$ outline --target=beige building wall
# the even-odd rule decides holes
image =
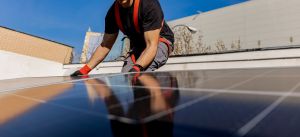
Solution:
[[[29,56],[48,60],[64,64],[70,64],[72,61],[72,52],[73,48],[69,46],[55,42],[41,38],[27,34],[13,30],[6,28],[0,26],[0,50],[6,51]]]
[[[92,32],[90,28],[89,30],[86,34],[83,47],[80,59],[80,63],[85,63],[89,60],[91,56],[99,45],[102,40],[104,34],[96,32]]]

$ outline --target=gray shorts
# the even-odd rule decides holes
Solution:
[[[153,61],[149,66],[150,67],[147,67],[145,71],[154,71],[164,65],[165,65],[168,59],[169,54],[168,52],[168,48],[166,44],[162,42],[159,42],[159,44],[158,48],[157,53],[154,60]],[[128,57],[124,60],[124,64],[122,69],[122,73],[124,73],[129,72],[129,71],[132,67],[134,64],[130,56]]]

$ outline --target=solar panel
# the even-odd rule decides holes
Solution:
[[[176,71],[168,72],[155,72],[143,73],[138,76],[134,74],[95,75],[88,78],[78,78],[66,81],[14,90],[6,90],[0,94],[0,137],[39,136],[37,137],[84,136],[130,137],[141,136],[151,136],[177,137],[181,136],[198,137],[233,137],[281,137],[285,136],[292,137],[298,137],[300,133],[300,108],[300,94],[299,89],[300,83],[299,68],[263,68],[259,69],[237,69],[215,70]]]

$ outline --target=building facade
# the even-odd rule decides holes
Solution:
[[[86,34],[80,60],[80,63],[84,64],[85,63],[90,59],[93,53],[94,53],[98,46],[100,46],[103,39],[104,34],[103,33],[95,32],[92,31],[90,27],[86,33]],[[122,60],[123,55],[123,51],[128,51],[128,48],[124,48],[124,47],[129,44],[126,44],[122,42],[124,41],[127,43],[128,43],[128,41],[124,35],[120,34],[119,35],[114,44],[111,50],[107,56],[104,60],[105,61],[111,61]]]
[[[174,53],[178,55],[183,54],[213,53],[239,50],[252,49],[274,48],[300,45],[300,11],[298,5],[300,5],[300,0],[289,0],[285,1],[281,0],[252,0],[249,1],[215,10],[194,15],[169,22],[175,33],[175,42],[176,48]],[[198,29],[196,33],[191,33],[188,29],[188,27],[183,27],[183,25]]]
[[[0,26],[0,50],[2,51],[11,52],[22,55],[38,58],[56,62],[64,64],[70,64],[72,60],[72,55],[73,47],[53,41],[21,32],[15,30]]]
[[[89,60],[96,49],[100,44],[102,42],[103,36],[104,34],[96,32],[92,32],[92,31],[89,27],[89,29],[86,33],[86,34],[83,47],[80,59],[80,63],[85,63]]]

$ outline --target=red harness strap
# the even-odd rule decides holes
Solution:
[[[134,64],[136,64],[136,59],[134,54],[131,54],[131,59]]]
[[[139,25],[138,16],[140,4],[140,0],[135,0],[134,2],[134,6],[133,21],[136,32],[140,33],[140,29]],[[115,2],[114,9],[115,7],[115,19],[118,26],[121,31],[125,34],[125,31],[121,20],[119,6],[118,2]],[[171,48],[172,43],[166,39],[162,37],[158,39],[160,40],[159,41],[164,43],[166,44],[168,48],[169,54],[172,52],[172,46]],[[134,55],[132,53],[131,58],[134,64],[136,61],[136,59]],[[164,19],[162,22],[162,28],[164,24]]]
[[[165,38],[161,37],[160,39],[159,37],[159,41],[165,43],[168,48],[168,50],[169,56],[171,54],[172,50],[172,45],[171,47],[172,43],[170,41]]]
[[[139,8],[140,4],[140,0],[135,0],[134,3],[134,8],[133,19],[134,25],[136,32],[140,33],[140,31],[138,19]],[[120,30],[124,33],[125,33],[125,32],[120,16],[119,6],[118,2],[115,2],[115,16],[116,22]]]
[[[138,20],[138,16],[140,4],[140,0],[135,0],[134,5],[134,9],[133,18],[135,29],[139,34],[140,32],[139,24]]]
[[[119,9],[119,5],[116,1],[115,3],[115,19],[118,26],[120,30],[124,33],[125,32],[121,21]]]
[[[168,49],[169,56],[171,54],[172,50],[171,44],[172,44],[170,41],[162,37],[158,39],[160,40],[158,41],[165,43]],[[131,56],[131,59],[134,64],[136,64],[136,58],[134,54],[129,55]]]

